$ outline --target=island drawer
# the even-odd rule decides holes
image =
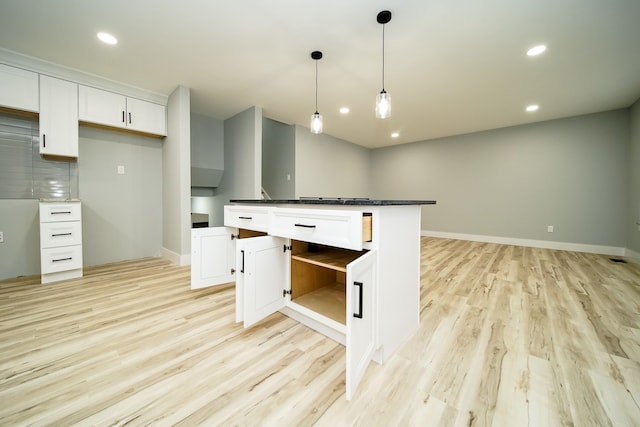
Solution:
[[[362,250],[363,242],[371,240],[372,232],[372,215],[360,211],[297,209],[293,208],[277,208],[270,211],[270,223],[269,234],[309,242],[356,250]]]
[[[224,206],[224,225],[228,227],[233,227],[250,230],[267,232],[269,228],[269,214],[270,208],[261,206],[250,207],[248,206]]]

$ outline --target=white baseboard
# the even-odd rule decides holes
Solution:
[[[450,239],[502,244],[508,245],[532,247],[539,248],[591,253],[615,256],[628,256],[629,250],[621,247],[582,244],[563,242],[550,241],[527,239],[493,236],[478,235],[422,230],[421,235],[427,237],[445,238]]]
[[[624,256],[640,264],[640,253],[639,253],[627,248],[625,252]]]
[[[161,250],[161,257],[167,259],[174,264],[181,266],[191,265],[191,261],[190,254],[181,255],[163,247]]]

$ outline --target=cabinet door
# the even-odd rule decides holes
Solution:
[[[126,128],[126,96],[90,87],[80,85],[78,90],[79,96],[79,120],[84,122],[93,123],[122,128]]]
[[[283,291],[288,285],[290,260],[289,255],[282,249],[287,240],[271,236],[264,236],[238,240],[236,249],[239,257],[237,266],[239,274],[242,278],[243,310],[244,326],[248,327],[284,307],[285,301]]]
[[[162,105],[127,97],[127,127],[132,130],[153,134],[166,136],[166,108]]]
[[[40,155],[48,155],[70,157],[78,157],[78,84],[46,76],[40,74],[40,114],[39,119],[40,131]]]
[[[371,251],[347,265],[346,280],[346,297],[347,301],[346,326],[347,330],[346,339],[346,399],[350,400],[354,393],[372,358],[375,348],[375,325],[376,271],[376,251]]]
[[[197,289],[229,283],[235,281],[235,240],[232,239],[232,234],[235,230],[225,227],[217,227],[213,228],[196,228],[191,230],[191,289]]]
[[[35,112],[39,112],[38,74],[18,68],[0,64],[0,106],[21,110]]]

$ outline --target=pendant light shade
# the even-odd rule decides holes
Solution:
[[[384,119],[390,117],[391,113],[391,95],[384,89],[385,53],[385,39],[384,34],[385,24],[391,20],[392,15],[390,11],[386,10],[378,13],[377,18],[377,22],[382,25],[383,29],[382,44],[382,89],[376,98],[376,106],[375,110],[376,114],[376,118]]]
[[[317,112],[316,110],[316,112],[312,114],[311,118],[310,127],[311,133],[318,134],[322,133],[323,129],[323,119],[322,115]]]
[[[375,110],[376,114],[376,118],[380,118],[382,119],[390,117],[391,113],[391,98],[390,94],[383,89],[376,97],[376,108]]]
[[[318,111],[318,62],[322,57],[322,51],[314,51],[311,53],[311,57],[315,62],[315,112],[311,115],[310,128],[311,133],[315,134],[319,134],[323,132],[323,120],[322,116]]]

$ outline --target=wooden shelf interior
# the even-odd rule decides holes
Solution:
[[[238,230],[239,237],[238,238],[242,239],[247,238],[264,236],[268,234],[267,233],[258,231],[243,229],[242,228]]]
[[[320,245],[306,244],[308,246],[306,250],[297,249],[292,252],[292,260],[296,260],[303,262],[338,271],[346,272],[346,265],[363,255],[367,251],[356,251]]]
[[[346,273],[346,266],[366,252],[341,249],[327,246],[310,244],[298,241],[292,241],[291,272],[291,281],[292,301],[343,324],[346,324],[346,293],[345,289]]]

